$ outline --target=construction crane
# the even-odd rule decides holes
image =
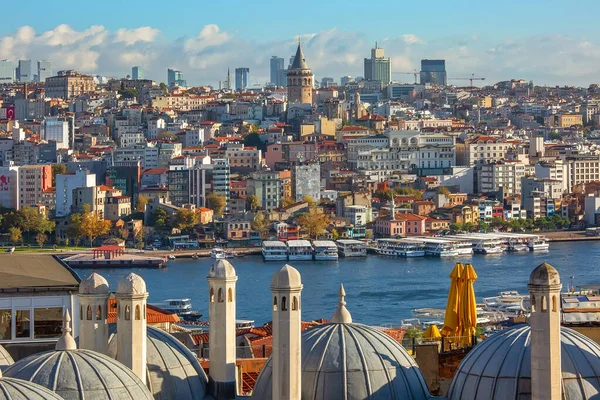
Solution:
[[[473,81],[475,80],[479,80],[483,81],[487,78],[481,77],[476,77],[474,73],[468,78],[449,78],[449,80],[469,80],[470,82],[470,87],[473,87]]]
[[[414,75],[415,82],[414,83],[414,84],[418,84],[418,80],[419,72],[418,73],[416,69],[414,69],[413,72],[392,72],[393,75],[398,74],[409,74]]]

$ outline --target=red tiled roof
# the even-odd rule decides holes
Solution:
[[[146,310],[146,319],[147,323],[153,324],[166,323],[176,323],[180,321],[179,316],[178,318],[177,314],[170,313],[158,307],[148,304],[147,303]],[[108,322],[112,323],[116,322],[117,306],[116,299],[108,299]]]

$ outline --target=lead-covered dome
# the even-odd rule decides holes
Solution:
[[[12,357],[6,350],[3,346],[0,345],[0,370],[4,367],[12,365],[14,361]]]
[[[340,323],[331,323],[314,327],[303,332],[302,337],[302,399],[318,400],[345,399],[349,400],[378,399],[410,399],[414,400],[429,399],[430,395],[423,377],[415,362],[402,346],[386,334],[375,328],[360,324]],[[260,374],[251,399],[262,400],[272,400],[272,359],[269,359]]]
[[[218,261],[212,264],[209,270],[208,278],[231,278],[236,277],[236,272],[232,264],[228,261],[223,259],[219,259]]]
[[[126,366],[105,355],[93,351],[77,350],[52,351],[36,354],[18,361],[4,372],[4,376],[30,381],[51,390],[66,400],[102,399],[139,400],[153,400],[152,395],[141,380]]]
[[[452,382],[447,400],[472,399],[507,400],[531,398],[531,370],[530,329],[529,325],[521,325],[493,335],[473,348],[461,363]],[[600,346],[587,337],[571,329],[561,327],[561,359],[563,400],[574,400],[596,398],[600,393]]]
[[[107,295],[109,291],[109,286],[107,281],[104,277],[94,272],[87,277],[87,278],[80,282],[79,289],[79,293],[83,295]]]
[[[280,288],[295,288],[302,287],[301,277],[299,272],[293,267],[288,264],[286,264],[279,270],[274,273],[271,284],[271,288],[275,289]]]
[[[204,399],[208,380],[196,356],[183,344],[173,336],[158,328],[147,326],[147,368],[148,386],[156,400],[165,400],[176,399],[181,400]],[[109,355],[115,359],[117,355],[117,345],[116,324],[110,324],[109,329],[111,334],[109,340]]]
[[[134,273],[130,273],[119,281],[117,287],[117,294],[136,295],[141,295],[146,293],[146,284],[144,280],[138,275]]]
[[[0,400],[63,400],[62,398],[53,392],[41,386],[31,382],[18,379],[3,377],[0,376]]]

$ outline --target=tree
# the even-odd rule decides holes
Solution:
[[[127,89],[122,89],[118,91],[118,95],[119,93],[123,98],[130,99],[137,99],[139,94],[137,89],[135,88],[125,88]]]
[[[168,92],[167,85],[163,82],[162,81],[159,85],[159,86],[161,89],[163,93],[163,95],[166,95]]]
[[[499,228],[507,224],[505,222],[502,217],[493,217],[491,220],[490,225],[494,228]]]
[[[136,210],[140,212],[144,212],[145,210],[145,208],[149,201],[149,198],[146,196],[140,195],[137,197],[136,204]]]
[[[333,228],[331,231],[332,239],[333,240],[335,241],[339,239],[340,235],[337,229]]]
[[[52,164],[51,166],[52,180],[52,186],[56,187],[55,186],[56,184],[56,175],[60,174],[64,174],[68,171],[65,164],[60,164],[56,163],[58,164]]]
[[[73,221],[75,224],[74,230],[82,236],[84,236],[88,238],[90,242],[90,246],[92,246],[95,239],[108,233],[111,227],[111,221],[101,219],[96,212],[90,211],[90,207],[87,203],[83,208],[83,213]]]
[[[141,229],[136,233],[135,240],[135,247],[138,249],[142,249],[144,246],[144,231],[145,230]]]
[[[226,198],[217,194],[216,192],[212,192],[206,196],[206,207],[213,210],[214,214],[218,216],[222,216],[226,205]]]
[[[45,233],[52,232],[55,226],[54,222],[49,220],[44,214],[40,213],[37,209],[29,207],[23,207],[17,211],[16,216],[17,226],[20,227],[23,231],[28,233],[28,239],[30,239],[30,233]]]
[[[307,234],[311,238],[315,239],[324,232],[329,224],[329,215],[323,213],[319,211],[316,207],[311,207],[308,212],[301,214],[296,218],[296,222],[300,227],[301,230]]]
[[[478,229],[483,231],[486,232],[490,229],[490,227],[488,223],[487,223],[483,220],[479,220],[478,225]]]
[[[9,229],[9,239],[11,243],[23,242],[23,238],[22,231],[20,228],[16,227],[12,227],[10,228]]]
[[[458,232],[462,231],[463,229],[463,228],[462,224],[458,223],[451,223],[449,227],[451,231]]]
[[[451,194],[451,192],[448,188],[444,186],[440,186],[437,191],[437,193],[443,195],[447,195]]]
[[[257,196],[253,194],[254,195],[249,196],[247,200],[248,206],[248,208],[252,211],[256,211],[260,206],[260,202]]]
[[[36,236],[36,241],[40,247],[42,249],[44,244],[47,240],[48,239],[46,234],[39,232]]]
[[[462,229],[467,232],[474,232],[475,230],[476,229],[474,224],[472,223],[468,222],[464,224],[463,223]]]
[[[269,229],[268,225],[269,221],[268,220],[263,212],[257,212],[255,215],[251,226],[253,230],[259,233],[262,240],[265,237]]]
[[[255,147],[263,151],[266,151],[266,147],[265,143],[261,140],[260,135],[254,131],[250,133],[244,137],[244,145],[246,146],[250,146]]]
[[[296,203],[293,198],[289,197],[290,196],[285,196],[282,200],[282,205],[283,207],[287,207],[292,205]]]
[[[199,215],[195,212],[191,210],[187,209],[179,209],[174,216],[174,226],[179,229],[183,231],[187,231],[187,230],[191,229],[198,224],[199,220]]]
[[[126,240],[130,237],[129,236],[130,233],[128,229],[124,227],[121,227],[118,232],[121,239]]]
[[[174,133],[166,131],[159,134],[159,138],[163,140],[166,140],[173,141],[177,139],[177,135]]]
[[[304,195],[302,198],[302,201],[307,203],[309,207],[314,207],[316,203],[315,204],[315,200],[312,197],[308,195]]]
[[[158,207],[152,214],[149,221],[149,225],[154,227],[159,230],[163,229],[168,225],[169,219],[168,213],[162,208]]]
[[[412,196],[422,200],[423,194],[420,190],[406,187],[399,187],[395,189],[395,193],[398,195],[403,195]]]
[[[64,243],[66,247],[69,247],[69,242],[70,242],[68,237],[64,239]]]

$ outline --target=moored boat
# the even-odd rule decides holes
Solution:
[[[265,261],[284,261],[288,259],[288,249],[285,243],[278,241],[264,241],[262,247],[262,256]]]
[[[325,240],[316,240],[312,242],[314,250],[314,259],[318,261],[333,261],[338,260],[338,249],[336,245],[333,241]]]
[[[336,241],[338,249],[339,255],[342,257],[363,257],[367,255],[366,244],[358,240],[352,239],[340,239]]]
[[[226,258],[226,254],[224,250],[221,248],[216,247],[212,249],[210,253],[210,257],[214,259],[224,259]]]
[[[313,248],[308,240],[290,240],[287,242],[288,250],[288,259],[291,261],[309,261],[313,259]]]

